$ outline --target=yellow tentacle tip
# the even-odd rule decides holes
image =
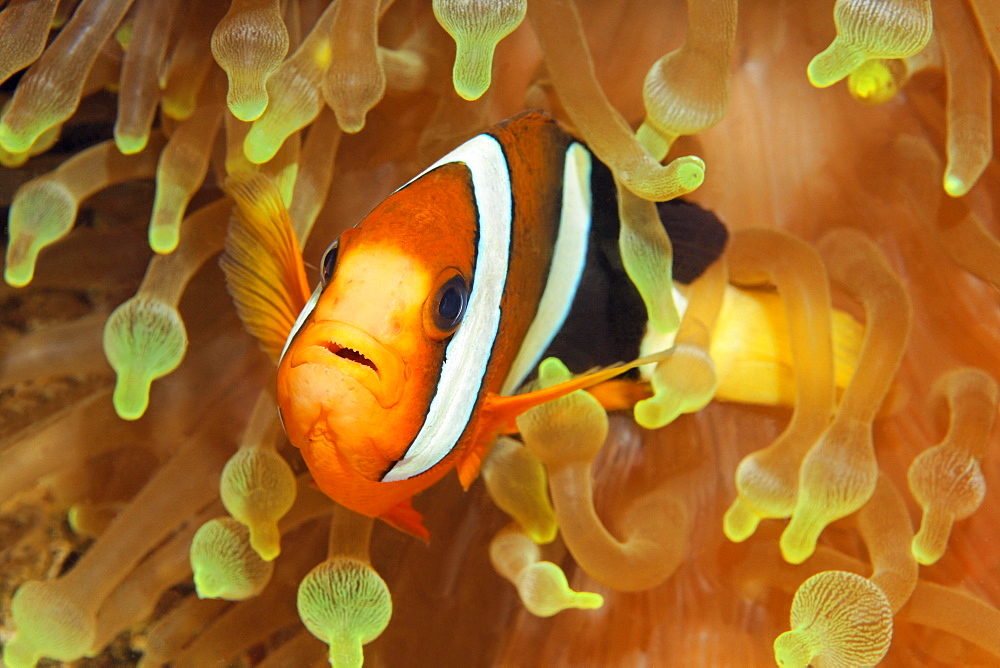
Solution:
[[[903,58],[916,54],[926,46],[931,37],[933,22],[930,0],[886,0],[879,2],[868,0],[836,0],[834,13],[837,35],[829,47],[812,59],[807,68],[808,79],[815,87],[827,87],[846,77],[870,59],[881,58]]]
[[[58,581],[30,581],[21,585],[15,593],[11,602],[11,614],[17,629],[17,635],[4,646],[3,660],[9,667],[32,666],[43,656],[60,661],[74,661],[90,654],[95,640],[95,621],[92,615],[84,614],[75,600],[66,593]]]
[[[388,625],[392,614],[392,603],[388,588],[383,580],[370,566],[357,560],[348,558],[332,558],[318,565],[303,579],[298,589],[297,606],[302,622],[312,634],[329,645],[329,661],[335,668],[360,667],[363,663],[363,646],[377,638]]]
[[[604,600],[601,595],[589,592],[579,592],[570,588],[565,575],[561,568],[552,562],[542,561],[525,567],[517,576],[517,587],[522,602],[531,614],[541,617],[548,617],[568,609],[597,609],[603,606]]]
[[[527,7],[527,0],[497,0],[490,2],[467,2],[459,0],[433,0],[433,12],[440,25],[452,36],[456,43],[456,53],[453,71],[453,81],[456,92],[466,100],[475,100],[482,96],[490,86],[493,55],[498,42],[518,27],[525,16]]]
[[[850,73],[847,83],[850,94],[859,102],[876,105],[886,103],[898,93],[902,72],[899,71],[905,67],[899,59],[874,59],[866,62]]]
[[[271,448],[246,447],[238,451],[227,463],[223,471],[220,483],[220,496],[226,509],[235,519],[248,527],[250,544],[263,560],[270,561],[280,555],[280,534],[277,523],[286,514],[293,504],[296,496],[296,483],[294,474],[285,459]]]
[[[135,297],[121,304],[110,316],[105,326],[103,344],[106,357],[117,376],[113,399],[116,412],[124,419],[133,420],[142,416],[148,406],[150,385],[152,381],[171,372],[179,366],[187,347],[187,335],[180,316],[175,308],[157,299]]]
[[[528,449],[513,439],[501,437],[494,445],[484,463],[481,471],[489,493],[495,504],[514,519],[531,539],[538,544],[547,544],[553,541],[559,529],[554,510],[548,496],[546,473],[540,460]]]
[[[196,533],[190,546],[190,558],[197,595],[201,598],[216,598],[235,601],[244,600],[257,595],[267,586],[273,573],[274,563],[263,560],[250,546],[249,531],[244,525],[229,517],[223,517],[207,521]]]
[[[23,287],[32,280],[38,255],[42,248],[60,239],[69,232],[76,218],[78,202],[68,188],[56,179],[43,177],[26,184],[18,190],[11,205],[8,218],[9,242],[6,255],[5,282],[14,287]]]
[[[677,344],[671,357],[657,364],[652,378],[653,396],[637,403],[634,409],[635,420],[641,426],[648,429],[655,429],[665,426],[684,413],[695,412],[705,407],[713,397],[718,385],[713,363],[706,350],[697,344]]]
[[[743,498],[738,496],[726,512],[723,519],[723,532],[729,540],[736,543],[743,542],[755,532],[763,516]]]
[[[512,525],[497,534],[490,543],[490,560],[497,572],[516,587],[520,598],[525,607],[531,614],[541,617],[548,617],[568,609],[597,609],[603,605],[603,597],[595,593],[574,591],[570,588],[564,573],[560,567],[548,561],[540,561],[540,548],[518,527]]]
[[[943,187],[946,193],[952,197],[961,197],[968,193],[974,183],[968,183],[963,179],[953,174],[945,174],[943,180]]]
[[[270,74],[275,71],[285,57],[290,43],[288,31],[282,19],[279,2],[253,3],[245,2],[233,2],[230,9],[215,28],[211,41],[211,51],[217,63],[227,74],[229,85],[227,96],[227,105],[235,117],[244,121],[252,121],[259,117],[267,107],[268,99],[265,83]]]
[[[777,664],[785,668],[804,668],[809,665],[838,666],[873,666],[879,663],[888,651],[892,636],[892,610],[888,599],[878,586],[862,576],[844,571],[824,571],[806,580],[796,592],[791,609],[791,630],[780,635],[774,642],[774,653]]]
[[[601,404],[591,395],[583,391],[576,391],[528,410],[517,418],[517,425],[525,440],[525,444],[540,460],[548,468],[578,461],[591,461],[603,444],[608,432],[608,417]],[[571,375],[566,366],[556,358],[546,358],[539,366],[539,384],[543,387],[548,387],[570,379]]]
[[[854,45],[847,42],[838,36],[829,47],[814,57],[807,66],[807,75],[810,82],[814,87],[823,88],[831,86],[847,76],[865,62],[866,58],[865,53]]]

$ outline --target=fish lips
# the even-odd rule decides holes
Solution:
[[[353,378],[371,393],[382,408],[390,408],[399,402],[402,396],[405,377],[403,361],[399,354],[366,332],[352,325],[337,321],[315,322],[303,332],[296,343],[289,362],[291,369],[307,364],[315,364]]]

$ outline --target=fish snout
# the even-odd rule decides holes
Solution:
[[[303,334],[295,344],[289,362],[292,369],[307,364],[316,364],[332,371],[352,377],[369,390],[383,408],[388,408],[396,404],[402,396],[404,377],[404,362],[399,354],[366,332],[352,325],[340,322],[314,322]]]

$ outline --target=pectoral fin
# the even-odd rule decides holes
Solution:
[[[605,382],[633,368],[661,361],[672,355],[672,348],[625,363],[592,371],[561,383],[527,393],[510,396],[501,396],[490,392],[485,398],[479,416],[479,429],[470,450],[461,457],[456,466],[461,483],[466,490],[478,474],[481,463],[494,437],[500,433],[517,433],[516,420],[518,416],[534,407],[559,398],[578,390],[585,389]]]
[[[378,517],[395,528],[427,542],[429,541],[429,532],[423,524],[423,516],[413,508],[411,499],[406,499]]]
[[[302,256],[287,210],[275,185],[264,175],[252,171],[230,175],[224,188],[237,206],[230,224],[221,263],[229,290],[245,328],[259,341],[262,347],[276,363],[289,333],[309,296]]]
[[[574,391],[588,388],[612,379],[631,369],[647,364],[659,362],[672,355],[672,348],[625,363],[591,371],[561,383],[527,393],[510,396],[488,395],[485,401],[484,416],[499,428],[516,429],[515,421],[516,417],[536,406],[561,397]]]

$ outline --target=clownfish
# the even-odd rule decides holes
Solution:
[[[618,210],[612,176],[587,148],[542,112],[526,112],[468,140],[390,195],[361,221],[334,240],[321,259],[319,285],[310,292],[296,238],[277,190],[261,175],[231,179],[226,188],[237,204],[222,264],[243,322],[278,362],[276,402],[289,441],[300,450],[318,488],[339,504],[426,539],[428,534],[410,500],[454,468],[466,489],[478,474],[480,464],[498,433],[515,431],[514,418],[535,405],[609,379],[668,354],[637,359],[647,323],[644,303],[623,269],[618,248]],[[658,205],[675,249],[674,281],[690,282],[720,256],[728,235],[714,214],[684,201]],[[600,368],[548,389],[518,394],[544,357],[556,355],[575,373]]]

